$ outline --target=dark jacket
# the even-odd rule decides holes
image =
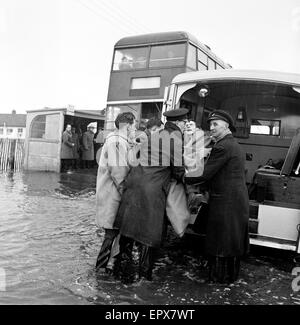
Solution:
[[[231,134],[229,134],[215,144],[204,168],[203,176],[192,178],[185,177],[186,184],[204,183],[208,184],[210,196],[208,207],[208,217],[206,231],[206,252],[208,255],[225,257],[234,256],[241,256],[247,253],[249,248],[248,226],[249,210],[249,204],[248,195],[245,178],[244,159],[244,155],[239,145]]]
[[[179,141],[182,145],[182,135],[179,128],[173,123],[167,122],[165,126],[165,130],[151,135],[142,145],[140,155],[140,164],[131,169],[125,182],[124,191],[115,225],[116,228],[120,228],[120,233],[139,242],[152,247],[159,247],[162,240],[165,223],[165,217],[166,199],[169,187],[171,176],[179,181],[183,179],[184,172],[184,168],[182,164],[182,146],[177,146],[178,153],[176,157],[181,156],[181,165],[177,162],[178,166],[174,166],[174,155],[175,151],[172,145],[172,140],[170,141],[170,135],[180,137]],[[171,142],[171,149],[169,152],[167,150],[163,151],[161,145],[157,151],[150,145],[157,141],[159,137],[164,140]],[[151,161],[151,158],[157,158],[158,163],[150,166],[146,164]]]

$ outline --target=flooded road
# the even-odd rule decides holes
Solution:
[[[126,285],[108,275],[95,273],[94,266],[104,233],[95,226],[95,196],[96,170],[92,173],[61,174],[38,172],[0,174],[0,267],[5,278],[5,288],[0,289],[0,304],[147,304],[181,304],[186,305],[223,304],[268,304],[289,305],[300,304],[300,293],[292,290],[292,281],[296,278],[291,274],[292,266],[290,253],[253,248],[251,254],[242,264],[240,281],[232,285],[212,285],[205,282],[206,274],[205,264],[199,268],[201,256],[196,248],[199,243],[189,235],[180,240],[174,236],[170,228],[168,235],[169,239],[160,253],[155,268],[153,282]]]

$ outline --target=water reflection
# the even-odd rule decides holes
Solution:
[[[0,303],[52,303],[56,301],[60,303],[80,303],[80,299],[68,293],[70,289],[65,289],[66,283],[68,288],[75,280],[77,272],[87,272],[87,267],[92,267],[93,260],[87,261],[90,257],[88,249],[90,244],[95,249],[99,241],[94,223],[95,202],[94,201],[95,175],[70,175],[51,173],[34,172],[30,173],[17,174],[9,173],[0,175],[0,194],[1,214],[0,218],[1,226],[0,230],[1,266],[5,269],[7,276],[7,290],[4,295],[0,295]],[[82,251],[79,247],[85,247],[86,251]],[[72,199],[76,194],[77,200]]]
[[[155,269],[153,282],[126,285],[105,274],[95,274],[94,265],[101,243],[103,234],[94,223],[95,209],[95,193],[96,173],[85,173],[63,174],[39,172],[29,173],[4,173],[0,175],[0,267],[4,268],[7,276],[6,292],[0,292],[0,304],[207,304],[234,303],[232,304],[277,303],[277,299],[266,293],[270,289],[275,297],[288,297],[279,301],[292,304],[290,283],[292,278],[289,272],[278,268],[271,259],[253,257],[245,262],[242,267],[242,279],[232,287],[210,286],[204,282],[206,270],[199,268],[199,254],[194,249],[197,245],[174,238],[171,231],[167,247],[161,250]]]

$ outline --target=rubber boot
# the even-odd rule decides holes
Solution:
[[[154,251],[152,247],[143,244],[139,244],[139,279],[144,278],[150,281],[152,280],[152,271],[154,263]]]

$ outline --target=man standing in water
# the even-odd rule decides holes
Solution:
[[[118,234],[118,229],[114,227],[114,223],[123,191],[124,181],[129,171],[128,158],[128,152],[130,148],[130,143],[135,136],[135,117],[133,113],[129,112],[123,112],[118,115],[115,121],[116,130],[108,135],[103,146],[99,162],[96,190],[96,224],[105,230],[105,234],[103,243],[97,259],[96,266],[97,269],[103,268],[109,271],[108,266],[114,241]]]
[[[196,177],[191,177],[187,174],[185,178],[186,184],[201,184],[206,183],[209,189],[208,218],[206,229],[205,250],[208,258],[209,266],[209,279],[214,282],[234,282],[238,277],[240,265],[240,258],[248,252],[249,246],[248,226],[249,208],[248,193],[245,178],[245,161],[244,154],[232,134],[235,129],[232,117],[226,111],[216,110],[209,115],[207,122],[210,123],[210,130],[215,142],[210,155],[204,168],[203,175]]]

